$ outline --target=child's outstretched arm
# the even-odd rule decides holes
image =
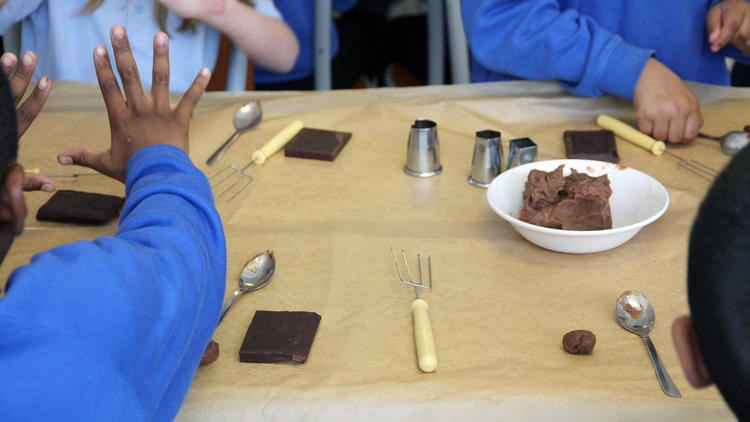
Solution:
[[[165,6],[184,18],[194,18],[207,23],[228,36],[234,43],[245,51],[254,62],[267,68],[282,73],[288,72],[293,66],[297,58],[299,50],[298,40],[288,25],[282,19],[264,15],[252,7],[237,0],[158,0]],[[262,3],[273,4],[269,0],[257,1],[258,7]]]

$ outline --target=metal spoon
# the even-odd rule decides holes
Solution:
[[[262,118],[262,110],[259,102],[252,102],[241,106],[234,116],[233,123],[236,130],[234,134],[217,149],[209,158],[206,163],[210,166],[213,166],[233,143],[238,138],[239,134],[249,130],[258,124]]]
[[[653,308],[649,301],[640,293],[636,291],[626,291],[618,297],[616,305],[616,312],[617,318],[621,326],[627,330],[636,334],[640,335],[645,342],[660,384],[664,392],[668,395],[674,397],[680,397],[682,396],[669,375],[648,335],[652,328],[655,322],[655,316]]]
[[[742,131],[731,131],[720,137],[712,136],[701,133],[698,134],[699,137],[717,141],[722,145],[722,151],[729,155],[734,155],[737,153],[750,143],[750,133]]]
[[[243,269],[240,276],[239,287],[233,294],[224,304],[221,311],[219,322],[220,323],[238,298],[245,293],[263,288],[270,281],[275,269],[275,258],[273,252],[269,250],[252,257]]]

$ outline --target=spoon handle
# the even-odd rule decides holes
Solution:
[[[220,323],[233,305],[234,303],[240,296],[243,292],[242,290],[236,290],[233,294],[223,305],[221,310],[219,322],[216,324]]]
[[[708,135],[700,132],[699,131],[698,136],[699,138],[703,138],[720,142],[721,140],[719,137],[715,136]]]
[[[206,162],[209,166],[213,166],[221,157],[231,145],[235,141],[239,135],[240,131],[235,131],[235,133],[216,150],[209,158]]]
[[[664,392],[668,395],[674,397],[681,397],[680,393],[667,371],[660,358],[649,336],[641,336],[646,344],[646,345],[654,367],[657,377]]]

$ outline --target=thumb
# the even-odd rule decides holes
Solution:
[[[30,173],[26,172],[28,173],[24,173],[23,186],[23,191],[32,191],[41,190],[47,192],[51,192],[55,190],[55,185],[53,181],[48,177],[42,174],[34,173]]]
[[[57,161],[64,166],[74,164],[78,166],[88,167],[101,173],[108,174],[104,165],[106,153],[96,152],[86,148],[73,148],[75,149],[70,149],[57,156]]]
[[[84,148],[76,148],[64,152],[58,155],[58,162],[63,165],[77,165],[87,167],[124,183],[126,178],[125,169],[117,166],[113,161],[110,152],[97,152]]]

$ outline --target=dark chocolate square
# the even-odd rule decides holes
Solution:
[[[746,132],[750,132],[750,125],[746,125],[743,130]]]
[[[320,160],[333,161],[351,137],[351,133],[309,128],[303,128],[288,144],[285,149],[285,156],[314,159]]]
[[[239,358],[241,362],[273,363],[284,362],[306,363],[321,317],[317,313],[298,311],[256,311],[252,321],[248,329],[240,349]]]
[[[39,208],[36,216],[37,220],[85,224],[103,224],[118,216],[125,201],[122,197],[110,195],[69,190],[58,190],[48,201]]]
[[[608,130],[600,130],[596,131],[565,131],[563,137],[565,145],[567,157],[571,159],[583,159],[604,161],[615,163],[619,163],[620,159],[617,150],[613,131]]]

